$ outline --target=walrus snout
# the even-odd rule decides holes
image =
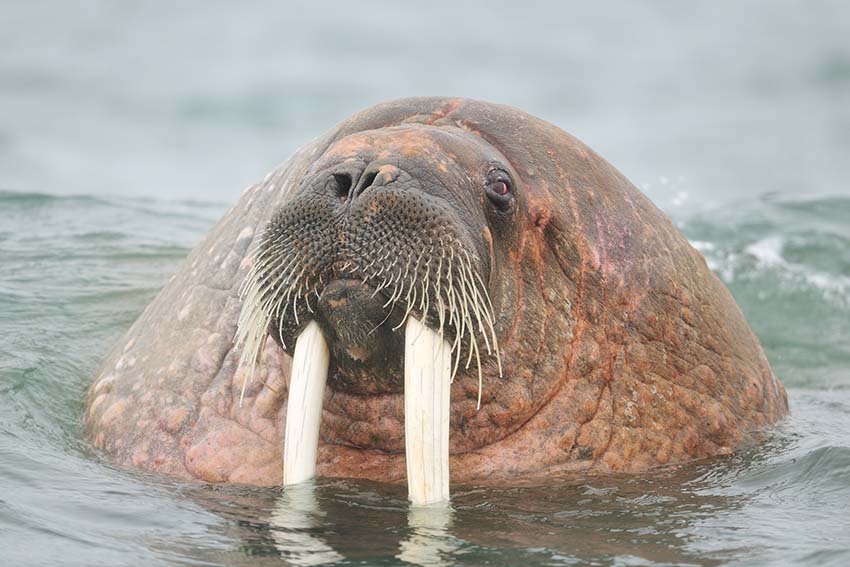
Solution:
[[[334,355],[334,375],[343,376],[336,384],[368,383],[367,392],[397,391],[399,378],[384,380],[388,369],[401,370],[401,348],[396,345],[407,317],[415,316],[450,341],[464,370],[494,352],[496,341],[492,321],[494,314],[486,284],[492,271],[491,250],[485,238],[481,200],[472,198],[484,179],[472,180],[454,153],[427,146],[419,136],[415,145],[399,149],[394,146],[411,143],[406,130],[376,141],[364,135],[342,140],[314,165],[290,199],[273,214],[257,250],[255,268],[246,281],[256,292],[245,305],[256,313],[252,326],[268,325],[268,331],[290,354],[297,338],[309,322],[315,320],[323,329]]]

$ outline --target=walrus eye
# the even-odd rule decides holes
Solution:
[[[487,195],[491,202],[499,208],[503,210],[509,206],[513,198],[511,181],[509,175],[504,170],[492,170],[488,175],[485,186]]]

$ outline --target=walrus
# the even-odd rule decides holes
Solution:
[[[410,98],[380,104],[356,114],[302,149],[241,196],[106,357],[87,396],[86,430],[94,445],[119,464],[201,481],[272,485],[299,482],[315,475],[407,482],[413,502],[444,501],[451,482],[494,481],[578,471],[630,471],[728,453],[788,412],[787,396],[731,294],[672,222],[617,170],[583,143],[555,126],[512,107],[465,99]]]

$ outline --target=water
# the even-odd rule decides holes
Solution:
[[[340,4],[327,8],[191,3],[157,6],[149,3],[19,4],[0,8],[0,544],[2,565],[309,565],[323,559],[341,564],[584,565],[850,565],[850,288],[850,42],[845,31],[850,12],[845,4],[785,2],[696,7],[659,3],[557,7],[485,3],[415,8],[392,3]],[[259,178],[293,149],[360,107],[397,95],[460,94],[511,103],[563,126],[598,149],[669,213],[730,287],[789,392],[792,415],[758,445],[727,458],[702,461],[649,474],[555,479],[546,486],[456,486],[451,510],[420,514],[408,508],[403,487],[326,479],[303,491],[200,486],[114,468],[82,441],[80,426],[84,393],[101,358],[245,185]]]

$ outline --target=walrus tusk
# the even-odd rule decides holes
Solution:
[[[420,505],[447,501],[449,497],[449,423],[451,367],[451,347],[441,335],[427,327],[411,315],[407,320],[405,330],[404,381],[404,408],[406,460],[409,497],[413,504]]]
[[[315,321],[311,321],[297,337],[293,358],[287,405],[284,446],[284,464],[283,481],[284,485],[299,483],[312,478],[315,474],[321,413],[330,357],[328,346],[319,326]]]

